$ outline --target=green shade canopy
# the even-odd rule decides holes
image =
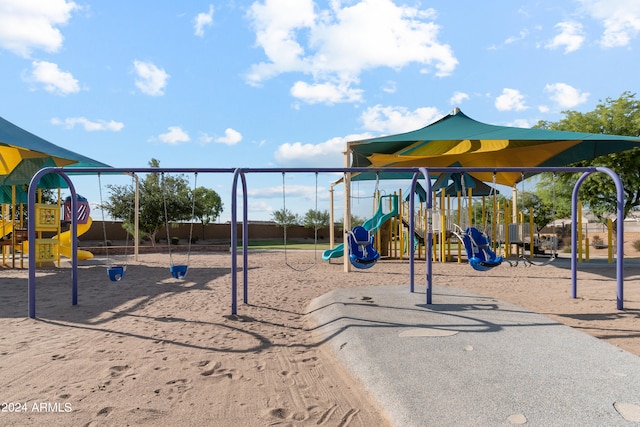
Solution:
[[[4,186],[23,185],[28,185],[35,174],[41,169],[48,167],[56,167],[55,161],[48,157],[42,157],[40,158],[30,158],[24,159],[7,175],[0,176],[0,185]],[[66,181],[57,174],[48,174],[43,176],[38,184],[38,188],[68,188]]]
[[[347,145],[352,154],[352,167],[449,167],[453,166],[468,167],[563,167],[580,161],[593,159],[600,156],[640,147],[640,138],[623,136],[500,126],[482,123],[470,118],[459,110],[432,124],[411,132],[351,142]],[[512,186],[523,178],[520,173],[497,172],[496,183]],[[475,178],[485,182],[494,180],[491,172],[473,174]]]
[[[11,186],[0,186],[0,204],[27,204],[27,193],[19,186],[15,186],[15,195],[16,197],[14,201],[11,195],[13,195]]]
[[[110,167],[110,166],[66,149],[49,142],[13,124],[0,116],[0,174],[9,174],[24,158],[34,158],[43,157],[50,158],[56,166],[87,167]]]

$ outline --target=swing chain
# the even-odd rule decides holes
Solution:
[[[193,228],[195,212],[196,198],[197,183],[198,173],[194,171],[194,183],[193,188],[191,213],[190,222],[189,239],[188,246],[187,261],[187,265],[189,265],[190,254],[191,250],[191,246],[193,238]]]
[[[102,223],[105,254],[107,260],[107,264],[109,264],[109,254],[107,240],[106,222],[105,219],[103,201],[102,185],[101,180],[101,174],[99,171],[97,175],[98,178],[100,205]]]
[[[166,227],[166,234],[169,256],[170,266],[173,266],[172,255],[171,244],[171,240],[169,228],[169,224],[167,204],[166,198],[165,177],[164,172],[161,172],[161,191],[163,199],[164,217]]]
[[[289,263],[287,253],[287,224],[288,222],[286,204],[286,197],[285,172],[282,172],[282,181],[283,209],[283,244],[285,259],[285,264],[292,269],[296,271],[303,272],[309,270],[317,264],[317,244],[318,228],[317,221],[314,222],[314,262],[303,268],[298,268]],[[316,214],[318,207],[318,173],[316,170],[315,175],[315,208]]]

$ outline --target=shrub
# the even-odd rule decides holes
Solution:
[[[637,251],[640,251],[640,240],[637,240],[632,243],[633,248]]]

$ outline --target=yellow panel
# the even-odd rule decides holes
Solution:
[[[59,227],[60,217],[60,208],[56,205],[40,204],[36,204],[36,216],[35,221],[36,231],[57,231]]]
[[[49,262],[54,261],[58,259],[58,240],[54,239],[36,239],[36,262]]]

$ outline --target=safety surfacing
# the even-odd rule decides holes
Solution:
[[[394,426],[503,426],[517,425],[542,426],[637,426],[640,421],[640,357],[523,308],[487,297],[448,287],[433,293],[434,304],[426,305],[425,293],[411,293],[406,286],[379,286],[335,290],[316,299],[309,305],[309,315],[316,326],[315,330],[378,403]]]

